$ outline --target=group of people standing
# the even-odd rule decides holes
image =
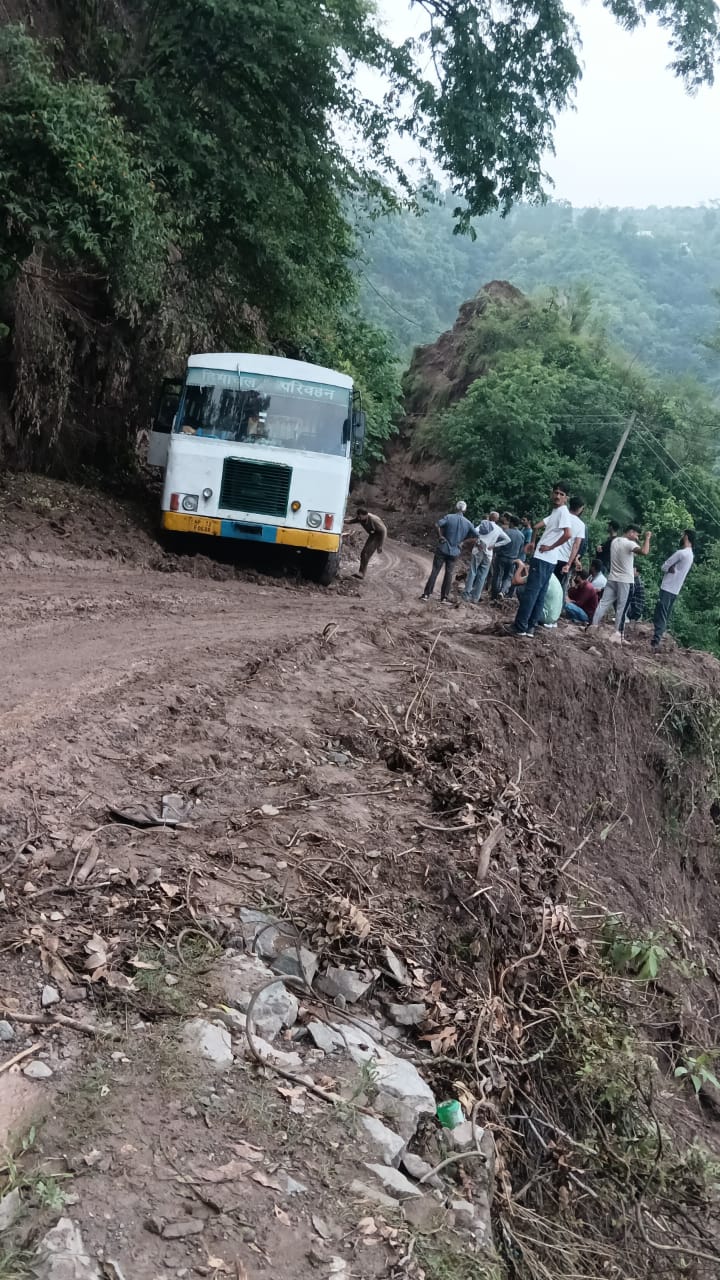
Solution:
[[[559,482],[552,489],[550,515],[534,524],[528,516],[521,518],[492,512],[476,526],[467,517],[464,501],[437,523],[438,544],[421,600],[430,600],[442,571],[441,600],[449,604],[457,562],[464,545],[472,542],[472,552],[461,601],[476,604],[489,577],[493,599],[516,593],[519,601],[515,620],[505,630],[516,636],[529,640],[540,626],[553,627],[562,612],[572,621],[595,630],[611,609],[616,620],[610,641],[623,644],[627,621],[642,618],[645,602],[644,586],[635,559],[649,554],[652,534],[648,531],[642,536],[633,523],[622,532],[610,523],[606,540],[597,550],[597,556],[586,570],[582,561],[587,549],[587,530],[583,519],[584,499],[569,496],[566,486]],[[694,530],[684,530],[679,548],[663,565],[663,579],[655,616],[651,648],[657,649],[665,633],[676,600],[693,562]]]
[[[595,630],[612,608],[616,622],[610,640],[622,645],[628,621],[641,620],[645,606],[644,585],[637,566],[637,557],[649,555],[652,535],[631,524],[622,531],[609,521],[608,535],[587,568],[583,567],[587,546],[587,529],[582,517],[585,503],[581,497],[569,497],[567,487],[560,482],[552,488],[550,514],[538,522],[491,510],[477,525],[468,520],[465,501],[437,522],[438,543],[421,599],[428,602],[442,573],[441,602],[449,605],[458,561],[465,544],[473,543],[470,562],[460,600],[468,604],[477,604],[489,579],[491,599],[502,599],[517,594],[518,612],[506,632],[521,638],[532,638],[538,627],[555,627],[562,612],[570,621]],[[651,648],[657,649],[666,631],[675,603],[694,561],[695,531],[686,529],[677,550],[662,566],[663,578],[655,612]],[[383,520],[360,506],[348,524],[360,524],[368,536],[361,553],[357,577],[364,578],[372,555],[381,553],[388,533]]]

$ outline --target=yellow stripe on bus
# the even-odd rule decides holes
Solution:
[[[340,545],[340,535],[317,532],[310,530],[300,530],[279,527],[277,533],[276,543],[286,545],[330,552],[338,552]]]

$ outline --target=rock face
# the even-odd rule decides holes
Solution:
[[[97,1264],[87,1253],[78,1227],[68,1218],[61,1218],[55,1227],[47,1233],[40,1244],[34,1273],[38,1280],[101,1280],[101,1274]]]
[[[183,1043],[188,1051],[210,1063],[218,1070],[224,1070],[233,1063],[233,1055],[230,1034],[224,1026],[201,1018],[196,1018],[187,1023],[183,1030]]]

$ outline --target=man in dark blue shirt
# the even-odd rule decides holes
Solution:
[[[449,604],[455,565],[465,541],[477,537],[477,530],[465,516],[466,504],[463,500],[457,503],[455,512],[446,515],[439,520],[436,527],[439,539],[438,546],[434,555],[432,568],[421,598],[426,601],[431,598],[439,573],[444,569],[444,574],[441,589],[441,602]]]

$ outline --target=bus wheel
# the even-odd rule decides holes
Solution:
[[[330,585],[338,571],[340,563],[340,552],[328,552],[306,551],[303,558],[303,568],[305,576],[310,580],[324,586]]]

